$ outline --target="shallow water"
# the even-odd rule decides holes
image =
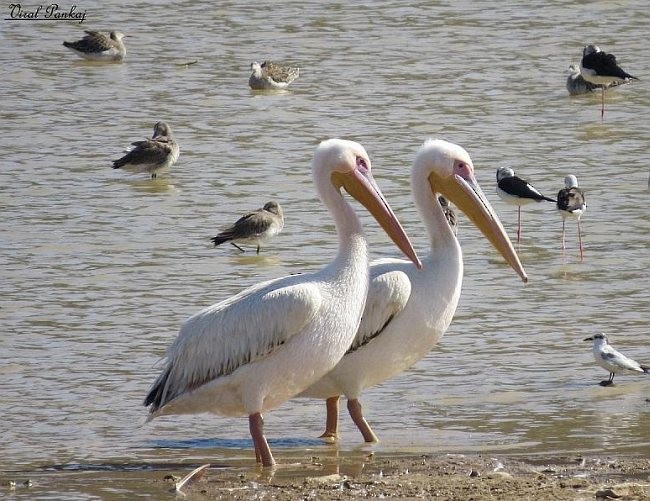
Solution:
[[[187,316],[260,280],[320,268],[336,251],[332,224],[315,197],[309,174],[311,154],[320,140],[336,135],[361,141],[372,157],[375,177],[421,253],[426,252],[422,229],[410,200],[407,170],[421,141],[434,135],[461,144],[472,154],[478,179],[512,237],[516,231],[516,210],[502,203],[493,191],[496,167],[508,164],[546,194],[555,195],[567,173],[574,173],[587,193],[589,209],[583,219],[586,255],[580,263],[574,222],[569,222],[567,254],[559,251],[561,220],[550,203],[523,209],[524,239],[518,250],[531,280],[525,287],[462,215],[459,234],[465,255],[465,280],[457,316],[439,346],[411,370],[363,394],[365,413],[382,442],[366,447],[346,415],[342,417],[341,454],[356,450],[427,451],[588,452],[650,454],[648,378],[618,374],[614,388],[596,386],[608,374],[594,364],[586,337],[604,330],[621,352],[648,362],[649,261],[648,142],[650,137],[647,35],[649,16],[644,2],[554,2],[535,8],[486,3],[368,2],[360,6],[303,2],[295,5],[189,2],[125,7],[113,1],[92,9],[83,25],[71,22],[0,21],[3,78],[0,82],[0,204],[2,208],[0,304],[0,401],[3,424],[0,478],[65,471],[76,479],[16,491],[15,496],[83,498],[147,495],[135,480],[113,491],[89,489],[101,469],[146,471],[157,465],[252,462],[246,420],[204,416],[163,418],[147,425],[141,401],[158,371],[154,366]],[[568,97],[564,71],[589,40],[616,54],[623,68],[642,79],[607,94],[605,120],[600,120],[600,95]],[[310,448],[326,455],[328,447],[313,439],[322,432],[324,410],[320,401],[292,401],[266,416],[266,430],[279,461]],[[210,247],[209,238],[227,222],[273,198],[285,207],[285,230],[257,255]],[[109,168],[129,143],[149,135],[158,119],[171,123],[182,153],[170,175],[155,181]],[[79,37],[82,29],[119,29],[129,35],[127,60],[121,65],[97,65],[78,60],[60,44]],[[301,66],[301,75],[288,93],[252,93],[247,86],[249,62],[268,58]],[[374,222],[364,214],[374,257],[398,255]]]

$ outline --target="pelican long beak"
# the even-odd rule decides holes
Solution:
[[[434,193],[439,192],[454,203],[462,210],[499,252],[507,262],[521,278],[523,282],[528,282],[528,277],[513,246],[498,217],[485,196],[473,175],[469,179],[465,179],[457,174],[442,178],[433,171],[429,176],[429,182]]]
[[[365,206],[401,251],[421,270],[422,265],[409,239],[397,218],[378,187],[370,171],[362,171],[358,169],[349,173],[334,172],[332,176],[332,181],[335,186],[342,187],[353,197]]]

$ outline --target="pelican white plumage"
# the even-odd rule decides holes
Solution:
[[[368,288],[368,249],[359,219],[339,190],[343,188],[366,207],[399,247],[417,266],[421,265],[404,231],[372,178],[370,161],[364,148],[356,142],[334,139],[322,143],[316,148],[312,164],[313,179],[320,197],[334,219],[339,241],[337,256],[328,266],[316,273],[293,275],[257,284],[222,302],[206,308],[189,318],[182,326],[177,338],[168,349],[166,366],[151,388],[143,404],[150,407],[150,419],[161,415],[208,412],[228,416],[247,415],[257,460],[265,466],[274,465],[274,459],[263,432],[262,412],[272,409],[305,389],[334,367],[353,341],[364,306]]]
[[[441,193],[468,216],[525,282],[527,277],[512,244],[498,218],[475,179],[473,163],[468,153],[460,146],[441,140],[428,140],[418,151],[412,168],[411,185],[414,201],[426,228],[430,243],[430,253],[423,260],[423,270],[419,271],[407,261],[396,259],[379,259],[371,263],[369,292],[361,323],[353,344],[335,368],[299,396],[327,399],[327,417],[326,430],[322,437],[330,440],[338,438],[338,397],[343,394],[347,396],[350,415],[367,442],[377,441],[376,436],[362,415],[359,394],[365,389],[400,373],[425,356],[444,334],[453,318],[460,297],[463,272],[463,265],[461,248],[436,197]]]

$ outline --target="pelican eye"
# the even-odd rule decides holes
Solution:
[[[454,165],[454,173],[460,176],[465,179],[471,176],[472,169],[468,163],[461,161],[456,161]]]
[[[371,169],[370,168],[368,164],[364,158],[362,157],[356,157],[356,162],[357,168],[363,171],[367,171]]]

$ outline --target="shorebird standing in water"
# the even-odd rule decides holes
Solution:
[[[585,80],[581,73],[579,66],[572,63],[569,67],[569,76],[567,77],[566,86],[568,92],[571,96],[586,94],[600,90],[601,90],[607,86],[599,84],[595,84]],[[625,83],[629,83],[629,80],[624,82],[615,82],[609,87],[615,87]]]
[[[283,213],[281,206],[275,200],[265,203],[264,207],[244,215],[231,226],[220,233],[211,239],[215,247],[225,242],[229,242],[238,249],[243,252],[245,251],[236,242],[257,244],[257,255],[260,251],[260,244],[265,241],[281,232],[284,224]]]
[[[123,60],[126,54],[126,48],[122,40],[126,35],[120,32],[115,31],[111,31],[108,36],[100,32],[94,31],[85,31],[86,35],[80,40],[73,42],[63,42],[64,46],[74,52],[81,57],[85,59],[97,61],[114,61],[119,62]]]
[[[583,55],[580,66],[581,74],[586,81],[594,84],[598,84],[602,86],[601,101],[601,118],[604,117],[604,97],[606,89],[614,84],[620,84],[633,79],[639,79],[625,72],[617,63],[616,58],[613,54],[604,53],[597,45],[589,44],[583,48]]]
[[[593,353],[596,363],[611,373],[609,379],[600,382],[600,386],[608,386],[612,384],[615,374],[622,371],[629,371],[650,374],[650,366],[644,366],[622,354],[609,345],[607,336],[602,333],[584,339],[584,341],[593,341]]]
[[[508,167],[500,167],[497,171],[496,175],[497,181],[497,193],[502,200],[509,204],[518,206],[518,219],[517,242],[519,243],[521,239],[521,206],[534,202],[540,202],[543,200],[553,202],[557,201],[543,195],[529,183],[523,179],[517,177],[512,169]]]
[[[586,202],[583,190],[578,187],[578,182],[575,175],[567,175],[565,178],[565,188],[559,190],[557,197],[557,208],[560,212],[563,218],[562,235],[562,250],[565,251],[565,224],[567,216],[577,219],[580,251],[581,260],[583,257],[583,247],[581,235],[581,223],[580,219],[582,214],[587,210]]]
[[[455,235],[457,235],[458,229],[458,222],[457,215],[453,208],[451,208],[447,199],[444,196],[440,195],[438,197],[438,201],[441,207],[450,227]]]
[[[280,65],[269,61],[264,61],[263,63],[255,62],[251,63],[251,74],[249,78],[249,85],[253,90],[274,89],[284,89],[299,76],[299,68]]]
[[[125,155],[117,160],[113,161],[113,169],[121,168],[128,171],[138,173],[143,172],[150,173],[152,179],[155,179],[159,173],[166,171],[177,161],[180,153],[179,147],[173,137],[170,126],[163,122],[157,122],[154,127],[154,133],[151,139],[146,139],[142,141],[137,141],[132,143],[133,148]]]

